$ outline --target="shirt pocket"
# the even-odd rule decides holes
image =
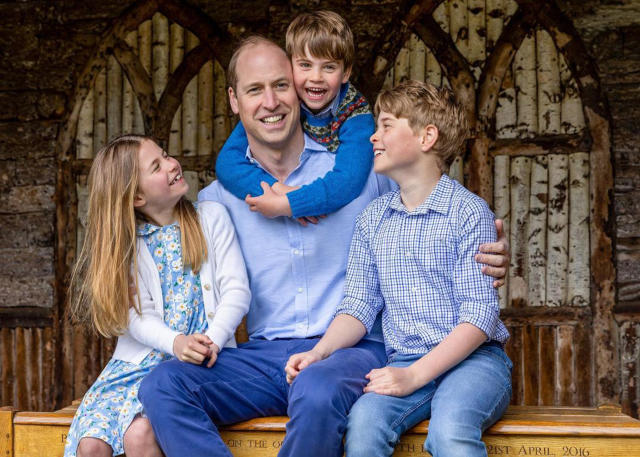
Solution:
[[[444,238],[437,238],[431,240],[425,241],[425,246],[420,260],[423,268],[428,277],[432,278],[436,282],[444,281],[451,282],[453,271],[456,260],[456,252],[455,245],[451,240]]]

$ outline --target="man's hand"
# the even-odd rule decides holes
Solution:
[[[371,370],[365,377],[369,379],[369,383],[364,387],[364,392],[372,392],[383,395],[387,395],[399,397],[403,397],[409,395],[422,387],[410,366],[406,367],[394,367],[388,366],[383,368]]]
[[[268,218],[272,218],[280,216],[291,216],[292,214],[286,194],[278,194],[267,183],[263,181],[260,184],[263,190],[263,195],[256,197],[249,195],[245,196],[245,201],[249,206],[251,211],[259,212],[264,216]]]
[[[211,356],[211,346],[215,345],[208,336],[197,333],[189,335],[181,334],[175,337],[173,344],[173,351],[175,356],[182,361],[200,365],[206,358]],[[211,366],[215,363],[215,358],[212,363]],[[217,359],[217,351],[215,354]]]
[[[318,353],[313,350],[295,354],[290,357],[285,367],[286,379],[290,385],[301,371],[313,363],[323,360],[323,357]]]
[[[496,288],[498,288],[505,284],[505,279],[510,261],[509,243],[506,235],[503,229],[503,221],[498,218],[495,222],[498,238],[496,242],[483,244],[479,246],[480,253],[475,255],[476,262],[484,264],[482,268],[482,272],[487,275],[496,278],[492,285]]]

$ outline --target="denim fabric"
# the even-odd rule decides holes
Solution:
[[[481,346],[461,363],[407,397],[397,397],[366,393],[354,405],[349,415],[345,445],[346,457],[368,457],[391,456],[397,442],[403,433],[424,419],[430,419],[428,435],[424,447],[434,457],[466,457],[487,456],[486,448],[481,439],[482,432],[500,418],[508,406],[511,396],[511,375],[512,363],[502,349],[496,344],[487,343]],[[419,355],[397,355],[390,361],[389,366],[402,367],[410,365],[422,356]]]
[[[290,415],[286,436],[278,456],[341,457],[343,453],[343,437],[350,408],[361,394],[366,382],[365,376],[371,369],[383,366],[386,352],[382,343],[364,340],[355,347],[339,350],[329,358],[305,369],[290,386],[286,383],[284,367],[290,355],[311,349],[318,341],[313,339],[255,340],[242,344],[237,348],[224,348],[212,369],[174,360],[161,364],[144,379],[139,391],[139,397],[151,422],[159,444],[167,457],[195,457],[232,456],[219,434],[216,425],[228,424],[263,416]]]

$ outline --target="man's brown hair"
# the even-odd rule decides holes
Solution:
[[[299,14],[290,24],[286,33],[286,52],[291,56],[305,56],[306,48],[313,57],[324,58],[342,62],[345,70],[349,70],[353,66],[355,53],[353,34],[345,19],[335,12],[324,10],[311,12]]]
[[[441,171],[446,173],[457,155],[461,152],[464,141],[468,134],[468,122],[463,108],[455,99],[453,92],[447,88],[435,86],[429,83],[413,80],[409,80],[399,84],[391,89],[384,90],[378,95],[374,109],[376,117],[382,111],[392,114],[395,118],[406,118],[414,133],[417,134],[428,125],[434,125],[438,130],[438,139],[431,150],[437,154]]]

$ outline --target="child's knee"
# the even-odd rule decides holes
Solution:
[[[112,457],[112,450],[110,446],[105,442],[99,439],[90,437],[85,437],[80,440],[76,452],[76,457]]]
[[[140,417],[137,417],[128,428],[124,436],[124,445],[127,452],[134,449],[147,449],[156,446],[156,442],[152,427],[148,419]]]

